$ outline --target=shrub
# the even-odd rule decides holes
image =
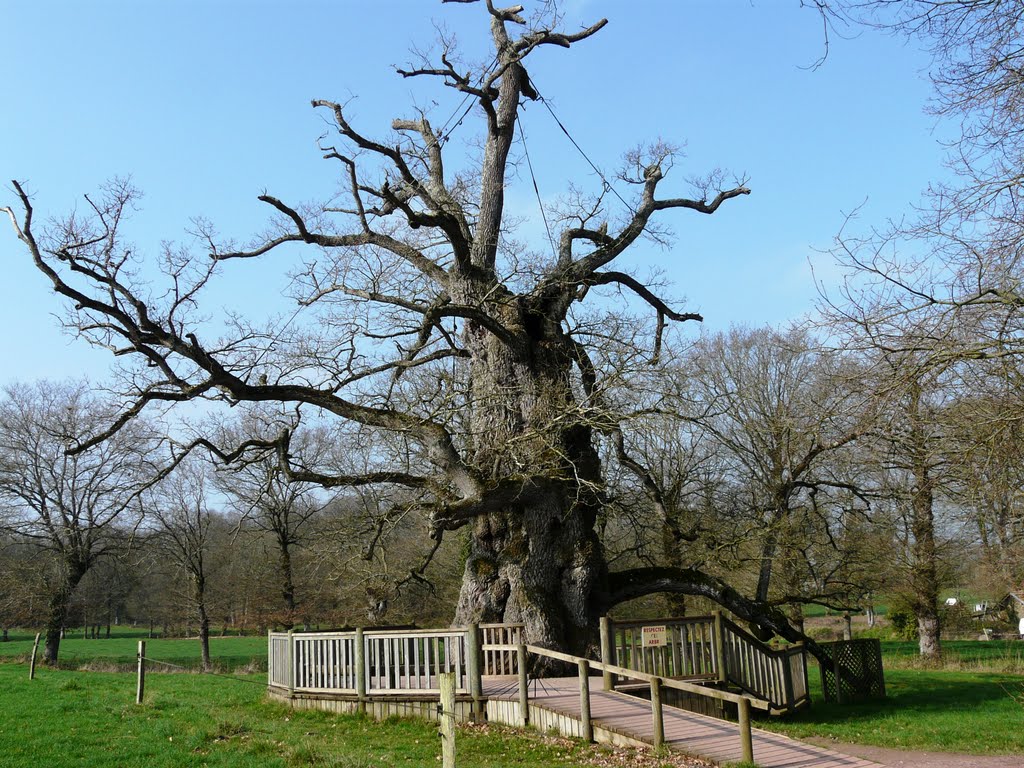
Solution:
[[[894,634],[899,639],[913,641],[918,639],[918,631],[916,615],[909,605],[903,602],[895,602],[890,606],[887,618]]]

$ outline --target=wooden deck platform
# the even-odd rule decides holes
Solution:
[[[723,763],[737,762],[742,759],[736,724],[666,706],[664,710],[664,732],[666,745],[671,749]],[[591,682],[591,713],[596,741],[626,744],[651,744],[655,738],[650,702],[621,693],[601,691],[601,677],[592,677]],[[879,768],[878,764],[758,729],[753,729],[753,751],[756,764],[765,768]],[[530,681],[530,724],[545,729],[556,726],[565,736],[576,737],[581,736],[579,681],[574,677]],[[518,680],[514,677],[484,677],[484,695],[488,700],[488,719],[519,726],[523,724],[519,709]]]

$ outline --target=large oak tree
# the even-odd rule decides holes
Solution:
[[[333,128],[321,147],[340,175],[343,193],[324,204],[299,204],[261,194],[274,216],[269,230],[245,246],[221,241],[206,224],[196,228],[205,254],[164,247],[165,293],[140,279],[120,225],[137,197],[130,185],[116,181],[90,202],[92,211],[37,232],[32,202],[21,184],[13,183],[23,211],[7,211],[36,266],[72,305],[70,322],[81,334],[125,359],[132,398],[96,443],[120,430],[148,406],[202,399],[283,403],[334,423],[355,448],[344,462],[306,461],[290,455],[291,430],[228,447],[198,440],[231,461],[252,452],[274,450],[287,477],[328,487],[389,487],[393,515],[425,514],[434,541],[463,528],[471,531],[456,621],[524,621],[530,642],[579,650],[593,641],[598,617],[618,603],[659,591],[703,595],[769,630],[796,638],[782,615],[696,568],[656,566],[609,572],[597,525],[607,488],[601,446],[624,446],[617,436],[630,426],[603,396],[623,359],[657,358],[665,325],[698,317],[678,311],[646,284],[616,267],[617,260],[647,234],[661,237],[658,220],[681,214],[712,214],[750,190],[714,172],[683,194],[665,191],[674,151],[661,142],[628,153],[619,184],[635,191],[623,215],[611,210],[609,184],[590,196],[575,189],[550,222],[555,227],[550,258],[519,245],[505,202],[519,113],[526,100],[540,98],[525,65],[537,49],[583,45],[606,21],[565,33],[541,18],[527,19],[521,6],[498,8],[486,0],[493,59],[477,69],[463,64],[449,39],[430,57],[398,73],[405,77],[439,83],[458,92],[477,120],[478,155],[458,156],[447,132],[413,109],[379,136],[354,125],[344,103],[314,100]],[[294,322],[261,327],[236,321],[220,339],[195,314],[203,291],[227,261],[277,257],[291,260],[301,313]],[[627,332],[637,324],[604,318],[600,294],[609,288],[632,295],[652,318],[650,337]],[[620,455],[619,464],[642,475],[642,465]]]

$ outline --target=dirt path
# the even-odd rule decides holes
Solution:
[[[1024,755],[971,755],[939,752],[907,751],[864,745],[847,744],[827,739],[805,739],[805,740],[843,753],[877,762],[888,768],[1022,768],[1024,764]]]

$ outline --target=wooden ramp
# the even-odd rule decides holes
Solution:
[[[734,723],[665,706],[663,715],[665,744],[671,749],[722,763],[739,762],[742,758],[740,740]],[[621,693],[602,691],[602,678],[593,676],[590,680],[591,715],[595,740],[612,743],[649,745],[653,743],[654,731],[650,702]],[[878,764],[758,729],[752,729],[754,762],[763,768],[879,768]],[[580,692],[577,677],[530,680],[530,724],[545,730],[554,726],[567,737],[582,736]],[[488,700],[488,720],[512,725],[523,725],[519,707],[518,679],[510,677],[484,677],[484,693]]]

